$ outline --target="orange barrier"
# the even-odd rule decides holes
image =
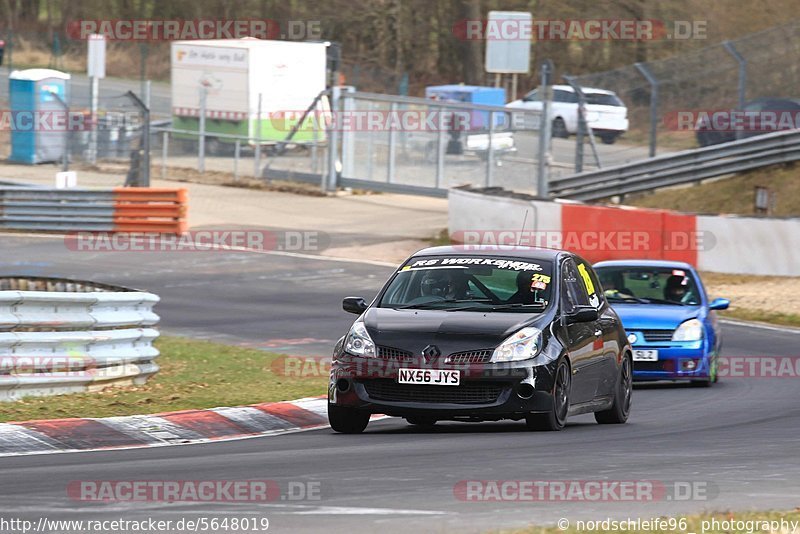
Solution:
[[[616,259],[659,259],[683,261],[697,266],[698,252],[698,236],[696,230],[696,216],[663,210],[607,207],[576,204],[563,204],[561,214],[561,229],[564,241],[564,247],[579,254],[591,262]]]
[[[187,189],[156,188],[120,187],[113,190],[114,208],[114,231],[134,233],[141,232],[173,234],[180,234],[186,232],[188,228],[187,220],[188,198]]]

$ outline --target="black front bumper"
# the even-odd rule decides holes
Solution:
[[[552,393],[555,362],[546,365],[532,366],[530,361],[507,364],[453,365],[435,367],[446,370],[457,369],[461,371],[460,386],[448,386],[399,384],[397,380],[399,368],[425,368],[418,364],[378,361],[374,358],[362,358],[346,355],[332,363],[328,394],[329,403],[355,408],[367,412],[402,417],[426,417],[441,420],[483,420],[522,419],[526,414],[549,412],[552,407]]]

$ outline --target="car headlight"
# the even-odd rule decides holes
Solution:
[[[702,323],[697,319],[691,319],[682,323],[674,332],[672,337],[672,341],[697,341],[703,339],[704,328]]]
[[[363,322],[357,320],[352,326],[345,341],[345,351],[351,354],[359,356],[372,357],[376,357],[375,347],[374,343],[371,339]]]
[[[542,341],[542,332],[538,328],[532,327],[527,327],[522,329],[510,336],[499,345],[494,351],[490,361],[494,363],[517,361],[530,359],[535,357],[541,349]]]

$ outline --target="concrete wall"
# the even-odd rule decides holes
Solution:
[[[449,195],[449,232],[454,240],[467,243],[514,244],[521,235],[520,244],[572,249],[592,262],[607,259],[638,258],[671,259],[688,262],[703,270],[727,273],[792,276],[800,276],[800,219],[778,219],[726,216],[699,216],[668,211],[620,207],[595,206],[572,202],[545,201],[522,195],[492,194],[462,189],[451,189]],[[633,235],[633,243],[645,243],[646,246],[626,246],[625,234]]]

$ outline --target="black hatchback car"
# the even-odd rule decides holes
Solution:
[[[334,349],[328,393],[328,415],[333,431],[358,434],[366,428],[372,413],[403,417],[412,425],[430,426],[441,420],[474,421],[525,420],[531,430],[561,430],[569,415],[593,412],[598,423],[625,423],[631,406],[632,378],[631,350],[620,320],[606,301],[591,264],[570,252],[547,249],[484,247],[432,247],[416,253],[398,268],[370,305],[358,297],[344,298],[343,309],[360,315]]]

